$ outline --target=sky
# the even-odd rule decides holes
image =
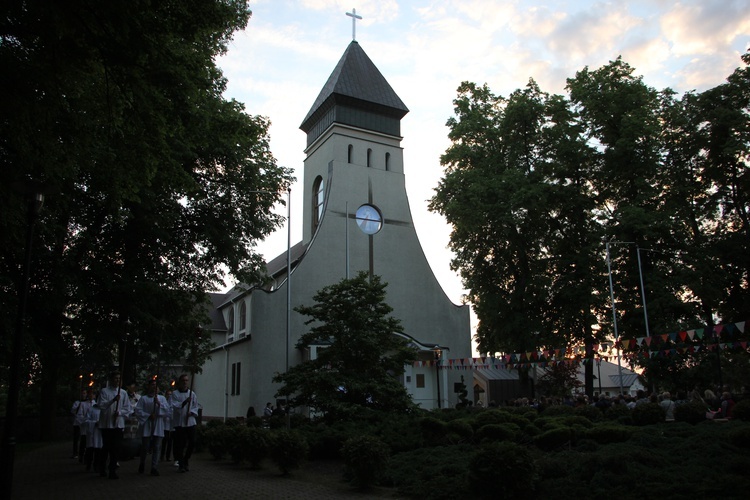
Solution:
[[[245,31],[236,33],[227,53],[217,61],[228,81],[225,97],[245,103],[247,113],[270,118],[270,146],[278,164],[294,169],[298,182],[292,186],[292,243],[302,240],[302,189],[305,134],[298,128],[352,38],[352,18],[345,15],[356,8],[356,39],[410,111],[402,120],[401,129],[407,192],[417,233],[432,269],[451,301],[459,304],[465,291],[456,272],[450,270],[449,227],[441,216],[428,211],[427,205],[443,173],[439,158],[449,146],[447,121],[452,115],[456,89],[463,80],[488,85],[494,94],[507,96],[533,78],[546,93],[565,94],[565,81],[586,67],[597,69],[620,56],[654,89],[672,88],[680,94],[692,90],[702,91],[720,84],[742,63],[740,56],[750,48],[750,0],[630,0],[608,1],[570,0],[546,1],[520,0],[357,0],[262,0],[249,2],[253,13]],[[286,251],[286,227],[257,246],[267,260]],[[279,206],[279,213],[286,215],[286,209]]]

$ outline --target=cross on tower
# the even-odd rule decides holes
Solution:
[[[356,20],[358,19],[362,20],[362,16],[356,14],[356,10],[357,9],[353,8],[351,13],[349,12],[346,13],[347,16],[352,17],[352,40],[356,42]]]

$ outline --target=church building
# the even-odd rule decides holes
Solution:
[[[298,338],[309,329],[306,317],[293,310],[300,305],[313,306],[313,296],[322,288],[365,271],[387,282],[386,299],[401,323],[404,335],[419,351],[419,361],[407,367],[401,380],[415,402],[425,409],[454,407],[458,400],[457,387],[462,375],[470,382],[473,374],[447,369],[451,359],[471,358],[470,306],[452,304],[434,276],[417,237],[407,197],[400,122],[409,110],[357,42],[352,40],[299,127],[306,133],[304,172],[304,206],[300,208],[304,230],[302,241],[288,245],[290,250],[267,262],[267,270],[274,282],[262,287],[238,286],[225,294],[213,294],[212,337],[217,346],[194,384],[205,418],[231,418],[245,415],[251,405],[259,415],[268,401],[276,405],[275,393],[280,387],[271,381],[274,374],[316,356],[317,346],[304,350],[296,348]]]

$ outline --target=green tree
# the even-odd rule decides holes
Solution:
[[[451,145],[440,160],[447,170],[430,203],[430,209],[444,215],[453,228],[450,245],[456,255],[452,267],[459,270],[480,322],[476,331],[480,353],[531,349],[535,343],[533,336],[543,332],[543,319],[549,285],[543,249],[544,236],[548,229],[548,189],[543,181],[544,171],[540,161],[539,148],[541,129],[544,122],[544,96],[533,81],[507,99],[493,95],[486,85],[481,87],[465,82],[459,88],[459,97],[454,101],[456,117],[449,119]]]
[[[277,395],[288,397],[291,406],[306,406],[325,415],[327,419],[336,420],[358,415],[365,409],[392,412],[405,411],[414,407],[409,395],[400,380],[405,364],[413,362],[416,352],[402,335],[400,321],[390,316],[392,309],[385,301],[387,284],[382,282],[378,276],[368,277],[368,273],[362,272],[355,277],[323,288],[314,295],[315,305],[299,307],[295,310],[310,317],[306,323],[314,326],[298,340],[297,348],[318,346],[316,358],[292,367],[286,373],[275,375],[274,382],[283,384]]]
[[[451,144],[441,159],[445,172],[429,207],[453,226],[450,245],[456,254],[451,266],[459,271],[479,319],[477,338],[480,352],[521,351],[576,345],[585,345],[588,359],[592,356],[591,345],[613,335],[604,239],[617,242],[611,246],[612,276],[620,337],[627,339],[710,325],[716,320],[739,321],[748,315],[750,207],[746,193],[750,139],[750,54],[744,56],[745,67],[738,68],[724,84],[700,94],[691,91],[679,99],[671,89],[658,91],[647,85],[621,57],[593,71],[586,67],[567,81],[568,97],[546,94],[532,81],[506,98],[494,95],[488,87],[465,82],[459,87],[453,115],[448,122]],[[696,360],[713,357],[703,351],[694,358],[639,356],[630,360],[647,368],[653,378],[679,377]],[[586,390],[592,392],[591,365],[587,364]],[[648,306],[648,320],[643,308],[644,299]]]
[[[195,338],[196,325],[205,322],[206,290],[218,289],[228,275],[249,283],[260,280],[262,259],[254,250],[255,242],[283,222],[271,209],[283,196],[248,192],[280,192],[292,181],[289,170],[278,166],[269,150],[268,119],[247,114],[242,104],[222,97],[226,82],[215,63],[237,30],[244,29],[251,15],[244,0],[147,1],[137,0],[96,3],[77,1],[54,3],[38,1],[3,3],[0,25],[0,63],[5,70],[0,86],[4,101],[0,110],[0,285],[5,331],[16,307],[25,224],[22,196],[9,187],[17,180],[43,181],[51,187],[39,225],[34,251],[27,360],[42,388],[43,415],[52,417],[56,404],[56,386],[60,380],[77,380],[77,372],[108,368],[120,351],[127,352],[126,366],[188,360],[194,351],[205,355],[210,338]],[[123,340],[129,320],[127,343]]]

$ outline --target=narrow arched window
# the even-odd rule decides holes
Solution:
[[[372,154],[372,149],[368,149],[367,151],[367,155],[366,162],[367,167],[371,167],[372,166],[371,162]]]
[[[348,146],[347,157],[347,161],[348,163],[352,163],[353,151],[353,145],[349,144]]]
[[[390,153],[386,153],[385,156],[385,170],[388,171],[389,171],[391,166],[390,165],[391,156]]]
[[[323,216],[324,200],[325,193],[324,190],[324,183],[322,177],[318,175],[313,184],[312,201],[313,199],[312,216],[312,228],[313,232],[316,230]]]
[[[234,318],[235,320],[234,306],[232,305],[228,311],[227,324],[227,341],[230,342],[234,340]]]
[[[246,329],[247,323],[247,307],[244,301],[240,304],[239,313],[239,331],[243,333]]]

